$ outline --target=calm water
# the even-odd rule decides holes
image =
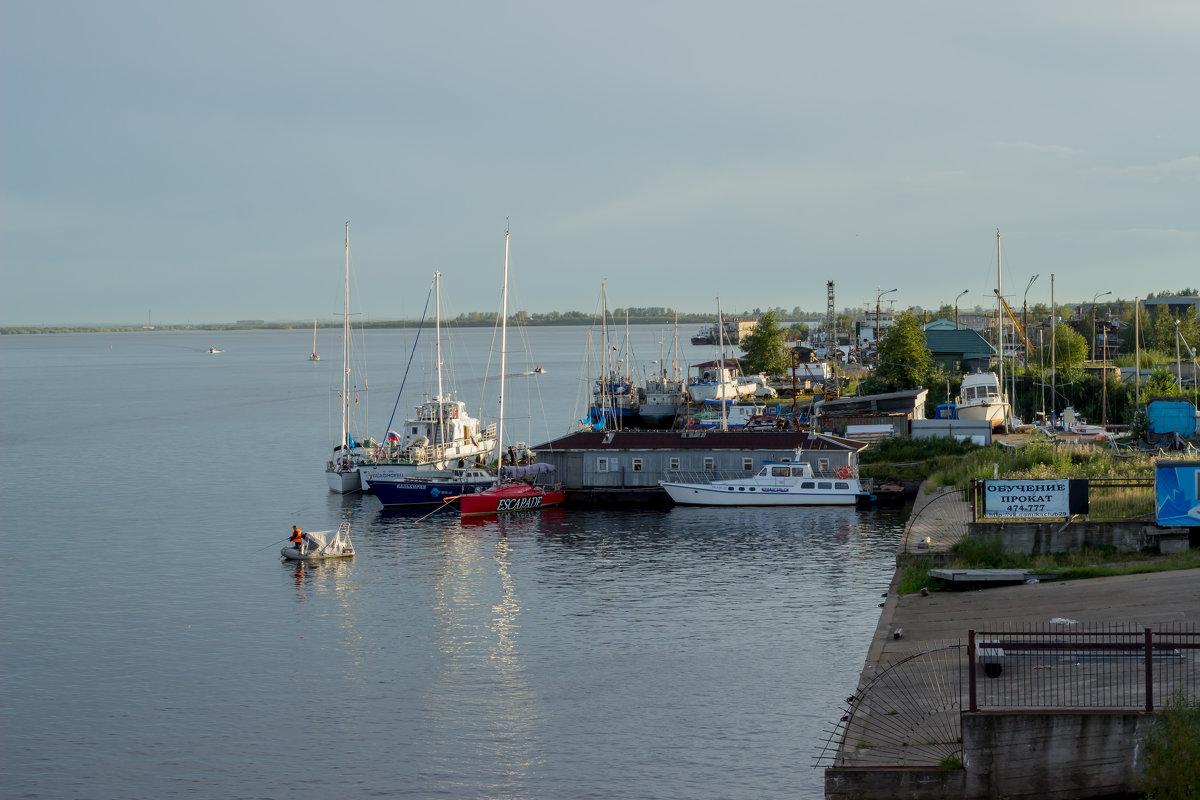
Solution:
[[[0,587],[1,795],[12,798],[151,798],[174,797],[721,798],[820,797],[823,774],[810,766],[842,699],[853,691],[891,574],[903,512],[677,509],[666,511],[568,510],[481,522],[383,512],[373,497],[328,494],[322,468],[337,405],[329,389],[340,377],[335,334],[321,331],[322,363],[308,363],[312,331],[281,332],[91,334],[0,338],[2,525],[9,550]],[[533,329],[510,343],[506,435],[535,444],[565,432],[584,410],[586,329]],[[366,337],[370,391],[359,398],[377,438],[384,432],[412,343],[411,332],[379,331]],[[277,552],[290,527],[331,528],[350,518],[358,554],[352,562],[297,566],[281,563]],[[481,395],[491,331],[459,331],[446,363],[467,364],[457,393],[473,405]],[[635,352],[642,363],[658,358],[660,329],[634,328]],[[687,346],[683,362],[712,358],[711,349]],[[428,384],[415,366],[409,385],[423,390]],[[486,383],[487,409],[494,407],[495,376]],[[518,374],[536,364],[548,371],[539,378]]]

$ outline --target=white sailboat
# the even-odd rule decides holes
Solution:
[[[487,464],[497,441],[496,424],[484,426],[479,419],[470,415],[465,402],[450,397],[443,385],[440,313],[440,272],[434,272],[436,346],[435,350],[437,393],[435,397],[416,406],[413,416],[406,420],[400,431],[388,430],[384,444],[366,453],[358,468],[363,491],[373,491],[372,484],[403,481],[410,489],[415,478],[445,480],[454,471]]]
[[[349,260],[350,256],[349,235],[349,221],[345,228],[345,273],[342,350],[343,365],[340,398],[340,415],[341,435],[325,468],[329,490],[342,494],[359,491],[362,483],[357,469],[364,456],[364,450],[356,444],[350,430],[350,406],[351,344]]]
[[[313,347],[312,352],[309,358],[310,361],[319,361],[320,357],[317,351],[316,345],[317,329],[317,321],[314,319],[313,338]]]

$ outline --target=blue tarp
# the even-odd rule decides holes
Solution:
[[[1196,432],[1196,410],[1192,403],[1187,401],[1155,400],[1150,402],[1147,408],[1147,413],[1150,433],[1156,435],[1176,433],[1184,437],[1194,436]]]

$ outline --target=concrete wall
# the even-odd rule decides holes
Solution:
[[[830,768],[825,771],[825,800],[983,800],[993,798],[1055,800],[1122,795],[1136,791],[1142,768],[1136,757],[1143,728],[1154,715],[1129,711],[1097,712],[970,712],[961,715],[964,759],[963,769],[879,767],[871,768]]]
[[[829,769],[825,771],[825,800],[962,800],[965,796],[965,773],[962,769],[944,770],[933,768],[922,768],[876,767],[878,768]]]
[[[913,439],[923,439],[939,437],[953,437],[960,440],[968,438],[982,445],[992,444],[992,428],[990,422],[985,420],[936,420],[913,420],[911,424]]]
[[[1075,522],[1064,524],[1061,520],[1049,522],[980,522],[968,524],[968,536],[975,537],[998,535],[1002,537],[1004,552],[1038,555],[1068,552],[1086,547],[1103,546],[1111,547],[1120,552],[1136,552],[1148,547],[1157,547],[1158,536],[1148,535],[1158,529],[1139,521]]]
[[[1133,712],[1023,712],[1017,713],[978,712],[962,714],[965,781],[963,798],[1043,798],[1048,800],[1115,795],[1135,790],[1140,772],[1136,757],[1142,726],[1152,719],[1152,714]]]

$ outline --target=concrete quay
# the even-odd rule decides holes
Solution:
[[[880,615],[854,697],[849,699],[840,744],[832,767],[824,773],[828,800],[887,798],[1066,798],[1119,796],[1135,789],[1135,744],[1148,713],[1131,709],[1032,709],[967,712],[966,645],[969,630],[1018,630],[1050,627],[1053,621],[1111,626],[1196,625],[1200,620],[1200,569],[901,596],[896,591],[900,573],[898,568]],[[900,552],[937,554],[945,552],[966,530],[970,507],[954,494],[920,492]]]

